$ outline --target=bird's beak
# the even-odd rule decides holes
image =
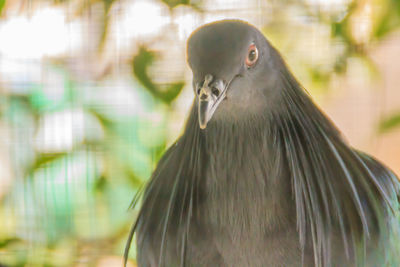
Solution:
[[[223,81],[219,79],[213,79],[213,75],[207,74],[201,87],[197,90],[198,94],[198,107],[199,125],[201,129],[205,129],[209,121],[212,117],[215,111],[220,103],[225,97],[225,93],[226,89]]]

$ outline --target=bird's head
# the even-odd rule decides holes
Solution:
[[[276,105],[279,92],[277,84],[282,63],[279,55],[259,30],[245,22],[238,20],[222,20],[202,26],[191,35],[187,44],[187,53],[188,63],[193,73],[193,86],[196,97],[196,105],[198,112],[200,128],[204,129],[209,121],[227,120],[234,121],[246,119],[247,115],[262,114],[269,107]]]

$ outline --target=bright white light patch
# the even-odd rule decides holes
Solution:
[[[348,4],[350,0],[309,0],[305,1],[312,5],[329,6],[341,5],[343,6]]]
[[[35,139],[35,148],[41,152],[51,153],[68,151],[72,150],[74,146],[82,142],[87,138],[100,138],[103,133],[98,121],[88,114],[84,113],[84,111],[80,109],[74,109],[72,110],[67,110],[46,115],[41,120],[39,130]],[[93,133],[97,133],[97,136],[93,136]]]
[[[168,12],[168,8],[164,5],[159,5],[161,3],[150,0],[140,0],[136,1],[128,2],[123,6],[124,9],[122,15],[118,10],[121,6],[114,6],[113,10],[115,13],[115,20],[111,28],[110,34],[115,35],[116,39],[121,42],[125,42],[133,37],[143,37],[160,34],[159,33],[162,27],[168,24],[170,20]]]
[[[174,21],[177,25],[178,27],[178,35],[181,41],[182,40],[186,40],[195,29],[199,26],[200,26],[200,16],[190,8],[185,8],[181,7],[179,11],[181,12],[176,12],[176,13]]]
[[[35,140],[35,145],[37,149],[43,152],[58,152],[71,150],[76,142],[82,141],[84,136],[84,115],[82,111],[78,110],[70,110],[68,111],[58,112],[44,116],[40,123],[39,130]]]
[[[36,11],[31,18],[22,16],[11,18],[0,25],[0,53],[5,56],[15,58],[29,58],[36,59],[45,56],[54,56],[66,52],[69,48],[78,46],[80,41],[79,34],[79,25],[75,23],[66,24],[65,19],[65,15],[61,9],[57,8],[46,8]]]

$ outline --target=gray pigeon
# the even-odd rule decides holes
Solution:
[[[400,266],[398,237],[399,225],[399,181],[389,169],[372,157],[351,147],[343,138],[335,126],[315,104],[289,70],[279,53],[256,28],[240,20],[224,20],[202,26],[193,33],[187,43],[188,62],[193,74],[194,102],[183,134],[164,154],[143,193],[140,211],[130,233],[125,252],[126,260],[133,235],[136,233],[137,262],[140,267],[168,266],[277,266]]]

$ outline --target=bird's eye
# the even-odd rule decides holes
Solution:
[[[253,66],[256,62],[258,58],[258,51],[256,46],[254,45],[256,44],[251,44],[248,49],[247,57],[246,58],[245,62],[248,67],[249,67]]]

